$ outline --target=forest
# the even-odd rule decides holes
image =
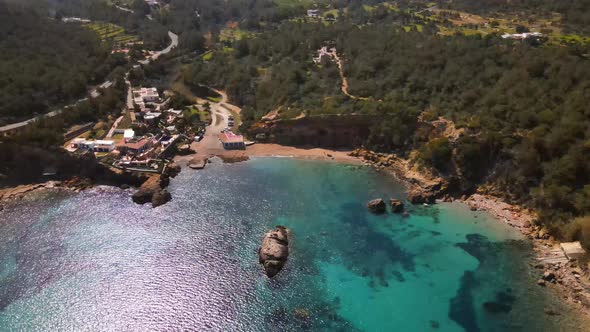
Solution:
[[[50,106],[70,101],[79,98],[85,94],[87,84],[98,82],[110,73],[117,60],[109,57],[110,52],[92,32],[74,26],[70,26],[38,15],[29,11],[20,11],[7,8],[0,2],[0,47],[2,51],[0,55],[0,116],[5,122],[28,117],[34,114],[46,112]]]

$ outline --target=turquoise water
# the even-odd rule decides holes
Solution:
[[[408,218],[393,214],[373,215],[366,210],[365,201],[377,197],[403,197],[402,185],[366,167],[276,158],[263,158],[235,164],[214,164],[201,171],[184,170],[170,184],[173,201],[156,209],[131,203],[132,191],[101,187],[79,193],[45,191],[8,207],[0,213],[0,331],[203,331],[575,331],[581,322],[557,301],[556,295],[534,283],[541,271],[529,268],[530,245],[509,227],[458,204],[412,207]],[[257,249],[264,233],[278,223],[292,229],[291,256],[284,270],[273,280],[266,279],[257,261]],[[545,307],[560,311],[560,316],[545,316]]]

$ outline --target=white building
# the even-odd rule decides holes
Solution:
[[[307,15],[308,17],[317,18],[319,15],[319,10],[317,9],[308,9],[307,11]]]
[[[543,36],[543,34],[539,32],[527,32],[525,33],[508,34],[504,34],[503,33],[502,38],[506,39],[511,38],[509,39],[514,39],[523,40],[529,38],[538,38]]]
[[[134,138],[135,137],[135,133],[133,129],[125,129],[123,135],[125,142],[126,142]]]
[[[337,53],[335,48],[331,48],[329,52],[328,49],[325,45],[324,47],[323,47],[317,51],[317,57],[313,58],[314,63],[318,64],[319,65],[325,65],[329,62],[333,60],[333,55]]]
[[[160,97],[156,88],[142,88],[133,90],[133,102],[137,105],[142,109],[144,109],[146,103],[152,103],[160,101]]]
[[[110,152],[114,150],[115,146],[114,141],[110,140],[87,140],[83,138],[76,138],[71,142],[71,147],[77,149],[84,149],[89,150],[93,152]]]

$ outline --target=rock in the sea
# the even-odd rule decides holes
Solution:
[[[153,194],[151,202],[152,202],[152,207],[157,207],[166,203],[170,201],[172,198],[171,194],[165,189],[161,189],[163,190],[157,191]]]
[[[390,205],[393,213],[402,213],[404,209],[404,203],[400,200],[392,198],[391,200],[390,198]]]
[[[271,278],[280,272],[287,260],[289,253],[289,233],[288,229],[282,226],[276,226],[276,228],[266,233],[263,239],[261,247],[259,249],[259,261],[263,266],[268,277]]]
[[[408,200],[413,204],[421,204],[426,203],[430,204],[435,203],[435,195],[431,192],[424,191],[416,189],[411,191],[410,191],[407,196]]]
[[[368,202],[367,207],[371,212],[376,213],[384,213],[386,209],[386,205],[382,198],[378,198],[380,199],[375,199]]]
[[[540,280],[537,280],[537,284],[540,286],[544,286],[546,285],[546,281],[542,279],[538,279]]]

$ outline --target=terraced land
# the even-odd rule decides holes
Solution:
[[[93,22],[84,25],[84,27],[94,31],[94,32],[98,34],[100,38],[103,42],[112,43],[114,47],[121,47],[131,43],[142,43],[137,36],[126,34],[124,28],[117,25],[111,23],[97,22]]]

